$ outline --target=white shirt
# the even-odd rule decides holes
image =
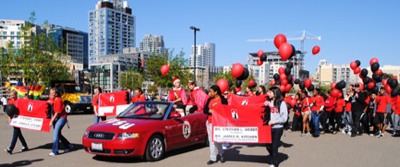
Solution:
[[[7,105],[7,100],[4,96],[3,98],[2,96],[1,101],[3,105]]]

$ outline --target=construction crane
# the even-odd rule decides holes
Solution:
[[[300,52],[301,58],[304,58],[304,54],[307,52],[304,49],[304,41],[307,40],[321,40],[321,36],[317,36],[311,33],[306,31],[307,30],[300,31],[301,35],[300,37],[291,37],[287,38],[288,41],[295,40],[300,40],[301,44],[300,48]],[[247,42],[272,42],[275,40],[273,39],[248,39]],[[297,34],[299,33],[294,33]]]

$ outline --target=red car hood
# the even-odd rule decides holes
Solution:
[[[120,118],[122,119],[115,118],[117,119],[113,119],[101,122],[97,124],[95,124],[87,128],[87,131],[108,132],[113,132],[132,131],[134,128],[135,132],[138,132],[143,131],[147,129],[152,128],[155,126],[153,125],[158,125],[161,120],[138,119],[134,119]]]

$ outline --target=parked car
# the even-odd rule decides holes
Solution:
[[[142,157],[149,161],[156,161],[162,159],[168,151],[185,147],[197,144],[207,143],[207,134],[205,125],[207,117],[204,113],[196,113],[184,116],[177,112],[171,102],[155,101],[146,101],[132,104],[114,119],[108,120],[91,126],[87,128],[82,138],[82,141],[85,151],[91,154],[106,156],[139,157]]]

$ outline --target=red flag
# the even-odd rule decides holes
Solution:
[[[19,99],[13,104],[15,104],[19,111],[18,116],[14,117],[10,123],[11,126],[19,127],[21,128],[40,131],[46,132],[50,132],[50,128],[49,124],[51,119],[47,117],[48,107],[48,103],[45,101],[34,100],[24,99]]]
[[[124,110],[129,106],[130,100],[128,97],[129,92],[127,90],[123,90],[123,91],[108,93],[101,93],[99,96],[99,109],[98,114],[101,116],[115,116],[122,112]]]
[[[266,101],[267,95],[255,96],[242,96],[234,95],[229,98],[231,99],[228,99],[230,105],[237,106],[249,105],[254,104],[258,104],[262,103],[262,104]]]

